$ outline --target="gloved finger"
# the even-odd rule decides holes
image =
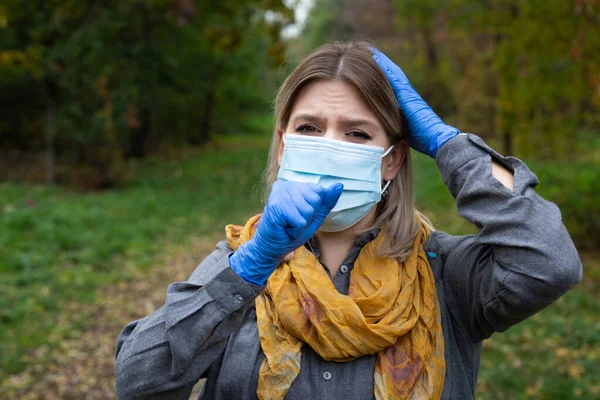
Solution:
[[[314,218],[316,214],[316,210],[314,206],[308,203],[305,199],[304,194],[300,186],[289,186],[288,189],[290,197],[289,198],[289,204],[290,208],[295,208],[305,220],[306,224],[310,224]]]
[[[311,205],[315,212],[321,207],[322,201],[323,196],[325,192],[325,188],[320,185],[311,183],[299,183],[296,187],[303,197],[306,202]]]
[[[400,67],[398,66],[390,59],[383,53],[374,47],[369,47],[369,48],[373,54],[373,58],[381,69],[386,75],[388,79],[392,82],[396,82],[403,85],[411,85],[407,77]]]
[[[334,208],[342,193],[344,187],[342,183],[335,183],[326,189],[324,195],[321,209],[320,211],[328,213]]]
[[[267,201],[260,224],[264,223],[268,226],[273,225],[283,227],[287,226],[287,221],[285,217],[289,203],[287,199],[289,196],[288,191],[283,181],[275,181],[272,186]]]
[[[305,229],[307,225],[307,221],[300,213],[296,207],[292,206],[293,207],[287,207],[284,215],[285,223],[284,229],[288,236],[293,240],[301,236]]]
[[[342,193],[343,189],[343,184],[337,183],[332,185],[326,189],[323,197],[323,201],[321,207],[318,211],[316,217],[307,230],[312,230],[316,231],[323,222],[329,213],[333,208],[338,201]]]

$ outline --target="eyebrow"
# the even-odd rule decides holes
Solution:
[[[375,129],[377,128],[377,124],[371,120],[367,119],[357,118],[351,118],[341,117],[337,118],[343,125],[348,126],[366,125],[371,127]],[[301,120],[305,120],[309,122],[321,122],[326,119],[322,115],[318,115],[306,113],[302,113],[295,116],[291,121]]]

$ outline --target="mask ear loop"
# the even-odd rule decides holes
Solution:
[[[386,157],[392,150],[394,147],[394,145],[391,145],[382,155],[381,157],[382,159]]]
[[[391,180],[389,181],[387,181],[382,190],[382,197],[386,197],[389,193],[387,189],[391,182]]]
[[[382,197],[386,197],[389,193],[387,189],[391,182],[391,180],[389,181],[387,181],[382,190]],[[391,152],[394,147],[394,145],[392,145],[383,153],[381,158],[383,159],[385,157]]]

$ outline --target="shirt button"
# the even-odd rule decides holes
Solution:
[[[340,267],[340,271],[345,274],[346,273],[348,272],[348,267],[345,265],[343,265]]]
[[[332,375],[329,371],[325,371],[323,374],[323,379],[327,381],[331,379]]]
[[[235,302],[240,303],[244,302],[243,301],[243,296],[241,295],[242,294],[236,293],[233,295],[234,297]]]

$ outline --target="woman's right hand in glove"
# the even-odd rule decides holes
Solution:
[[[317,184],[289,181],[276,181],[273,185],[264,210],[255,233],[252,239],[240,246],[229,258],[230,266],[247,282],[262,286],[266,283],[267,279],[288,253],[292,252],[305,243],[313,236],[337,202],[343,190],[343,185],[339,183],[333,185],[326,189]]]

